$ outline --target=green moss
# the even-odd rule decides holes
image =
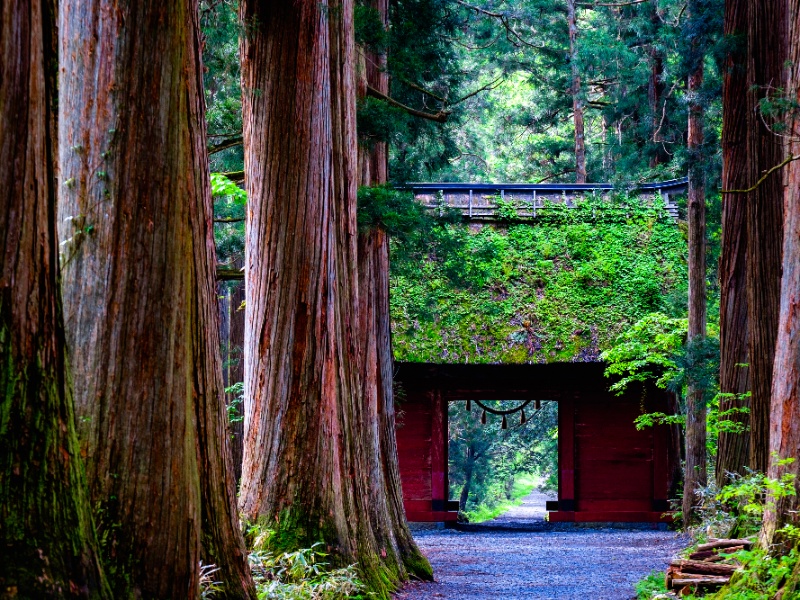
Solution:
[[[535,363],[596,360],[621,332],[648,313],[659,311],[670,313],[683,302],[687,290],[686,241],[676,224],[657,208],[642,208],[634,200],[622,198],[615,202],[630,209],[631,218],[592,222],[590,208],[578,209],[551,223],[480,227],[476,230],[463,225],[444,225],[436,228],[423,251],[394,244],[392,251],[391,304],[395,358],[402,361],[464,363]]]

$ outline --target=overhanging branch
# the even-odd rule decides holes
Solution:
[[[413,116],[441,123],[445,123],[450,115],[448,111],[441,110],[437,113],[429,113],[412,108],[396,100],[369,85],[367,87],[367,95],[386,101],[389,104],[405,111]]]
[[[721,193],[734,194],[743,194],[750,193],[756,190],[771,174],[792,162],[800,159],[800,155],[791,155],[782,162],[766,171],[762,177],[751,187],[746,189],[732,190],[722,190]]]

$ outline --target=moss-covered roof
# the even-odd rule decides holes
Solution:
[[[391,303],[394,353],[397,360],[413,362],[466,363],[597,362],[600,352],[608,348],[622,331],[650,312],[666,311],[685,302],[687,284],[686,241],[677,224],[662,212],[645,210],[631,218],[599,223],[576,214],[562,223],[497,226],[449,225],[438,227],[423,252],[404,254],[405,250],[395,245],[392,256]]]

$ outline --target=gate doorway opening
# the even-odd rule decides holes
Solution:
[[[671,394],[647,384],[632,385],[624,394],[618,396],[608,391],[611,381],[604,376],[604,365],[600,363],[562,363],[527,365],[455,365],[420,363],[398,363],[396,378],[399,388],[397,440],[400,472],[407,519],[412,522],[455,522],[458,517],[458,501],[450,499],[448,464],[448,405],[451,401],[549,399],[558,402],[558,499],[548,505],[548,519],[553,522],[668,522],[668,498],[672,497],[680,477],[680,434],[675,427],[661,425],[638,431],[633,420],[644,412],[673,413],[674,403]]]
[[[448,479],[450,500],[459,502],[458,512],[471,523],[487,521],[503,515],[503,520],[543,520],[546,512],[546,500],[556,500],[558,477],[558,402],[538,399],[522,400],[450,400],[448,410],[449,438],[448,457],[449,466]],[[524,501],[524,506],[507,512],[513,506],[520,505]]]

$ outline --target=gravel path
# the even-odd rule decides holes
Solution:
[[[608,528],[591,529],[552,525],[544,521],[544,495],[534,492],[519,505],[491,522],[469,526],[467,531],[450,529],[415,531],[415,538],[433,566],[436,582],[410,584],[395,596],[399,600],[419,600],[435,598],[458,600],[504,600],[508,599],[567,600],[626,600],[634,598],[634,583],[653,570],[663,570],[674,554],[687,545],[687,538],[674,532],[664,531]]]

